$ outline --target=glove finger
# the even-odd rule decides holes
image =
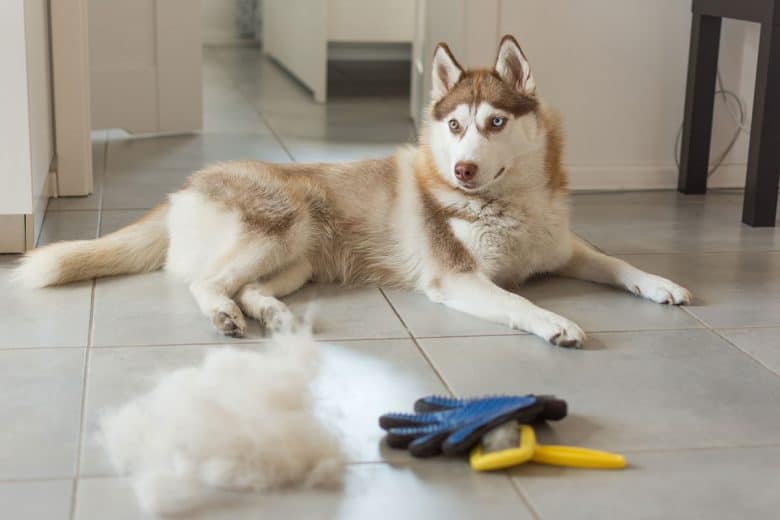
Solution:
[[[540,415],[539,419],[550,421],[557,421],[566,417],[568,412],[567,402],[565,400],[559,399],[553,396],[537,396],[537,399],[542,403],[544,407],[543,411]]]
[[[398,428],[420,426],[434,423],[435,419],[424,414],[392,413],[381,415],[379,419],[379,424],[382,429],[387,430],[391,428]]]
[[[404,449],[408,447],[410,443],[419,438],[439,432],[440,430],[433,428],[430,426],[416,426],[414,427],[396,427],[388,429],[387,433],[385,437],[387,443],[391,448]]]
[[[442,431],[437,431],[420,437],[411,442],[408,447],[409,451],[413,456],[422,458],[431,457],[439,454],[443,451],[441,445],[443,440],[448,436],[449,431],[444,430]]]
[[[431,395],[418,399],[414,404],[414,410],[419,413],[441,411],[461,407],[465,405],[465,400],[446,396],[436,395]]]

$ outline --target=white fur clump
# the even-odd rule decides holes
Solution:
[[[344,467],[344,455],[337,437],[314,413],[310,384],[318,369],[318,347],[309,335],[278,335],[269,351],[255,352],[226,348],[210,351],[200,366],[181,368],[164,376],[152,391],[103,416],[100,434],[115,470],[132,476],[135,490],[142,508],[149,513],[177,513],[202,505],[210,500],[210,488],[249,490],[267,490],[286,486],[331,487],[340,482]]]

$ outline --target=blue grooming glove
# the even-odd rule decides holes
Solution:
[[[391,413],[381,416],[379,420],[380,427],[387,431],[387,443],[394,448],[408,448],[411,454],[418,457],[427,457],[442,453],[450,455],[465,453],[478,443],[484,434],[498,426],[510,421],[517,421],[522,424],[530,424],[539,420],[558,420],[566,416],[567,410],[566,402],[551,396],[537,396],[529,394],[524,396],[495,396],[467,399],[460,399],[441,396],[429,396],[416,401],[414,414]]]

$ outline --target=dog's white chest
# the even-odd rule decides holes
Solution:
[[[535,273],[555,270],[568,260],[571,250],[568,227],[568,212],[564,204],[544,204],[537,202],[525,202],[516,204],[499,206],[481,212],[476,219],[451,218],[449,224],[456,238],[463,243],[477,261],[479,269],[498,282],[520,282]]]

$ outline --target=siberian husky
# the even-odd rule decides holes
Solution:
[[[562,129],[556,113],[539,98],[528,61],[513,36],[502,38],[493,69],[463,70],[445,44],[438,44],[432,61],[432,99],[418,145],[399,149],[392,157],[341,164],[275,164],[247,161],[219,163],[195,173],[179,191],[135,224],[96,240],[56,243],[29,253],[18,268],[18,276],[29,286],[48,286],[96,277],[150,271],[164,267],[187,282],[198,305],[220,333],[235,337],[245,334],[245,314],[273,327],[286,323],[293,317],[281,299],[311,281],[400,287],[422,291],[432,300],[469,314],[533,333],[556,345],[579,348],[587,338],[581,328],[570,320],[539,307],[512,290],[535,273],[550,273],[617,286],[659,303],[686,304],[692,296],[684,287],[596,251],[570,231],[567,177],[562,165]]]

